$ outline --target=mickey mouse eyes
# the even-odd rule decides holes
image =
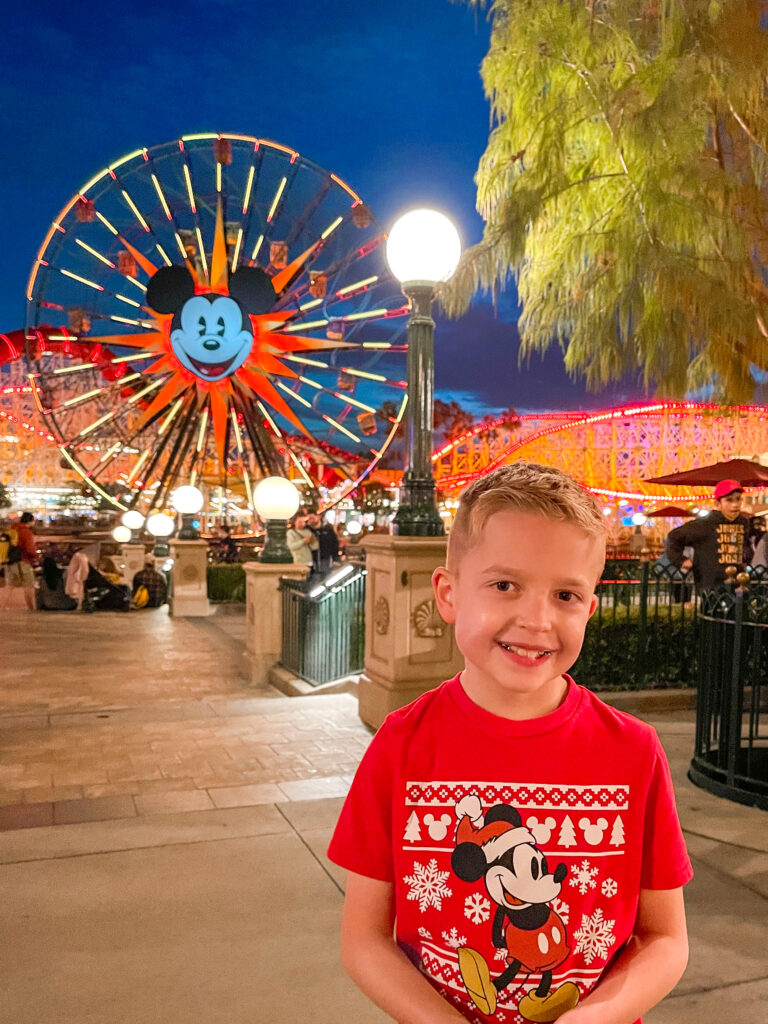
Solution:
[[[216,332],[218,336],[224,338],[226,331],[226,326],[223,317],[218,317],[216,324],[217,330]],[[208,333],[208,326],[204,317],[200,316],[198,320],[198,332],[201,337]]]

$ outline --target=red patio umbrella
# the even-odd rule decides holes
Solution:
[[[768,468],[757,462],[745,459],[732,459],[713,464],[649,479],[647,483],[687,486],[712,486],[722,480],[735,479],[744,487],[755,487],[768,486]]]
[[[694,513],[686,509],[674,506],[675,505],[668,505],[647,514],[647,518],[678,518],[695,517]]]

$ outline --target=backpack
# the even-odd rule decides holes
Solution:
[[[16,544],[11,543],[8,547],[7,552],[6,560],[8,564],[15,564],[21,562],[21,548]]]
[[[133,595],[133,603],[136,608],[144,608],[148,604],[150,595],[147,587],[143,585],[139,585],[136,589]]]

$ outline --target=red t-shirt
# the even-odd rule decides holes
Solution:
[[[486,712],[467,697],[457,676],[387,718],[363,757],[327,853],[334,862],[356,873],[395,884],[397,943],[450,1003],[471,1022],[526,1021],[524,997],[541,986],[544,998],[563,999],[562,1012],[594,987],[633,931],[640,889],[673,889],[687,883],[693,874],[678,821],[667,760],[653,727],[610,707],[569,678],[565,700],[552,714],[528,721],[511,721]],[[498,987],[495,1012],[482,1014],[466,990],[477,986],[473,965],[483,962],[492,981],[506,971],[509,979]],[[459,966],[459,950],[474,951],[462,954],[466,978]]]

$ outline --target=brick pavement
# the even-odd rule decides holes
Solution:
[[[13,610],[0,621],[3,656],[0,671],[0,829],[8,829],[339,796],[344,794],[371,735],[358,719],[356,699],[349,694],[327,695],[312,701],[285,698],[271,688],[253,690],[240,675],[244,625],[243,616],[215,616],[207,620],[171,619],[164,610],[136,613],[34,614]]]

